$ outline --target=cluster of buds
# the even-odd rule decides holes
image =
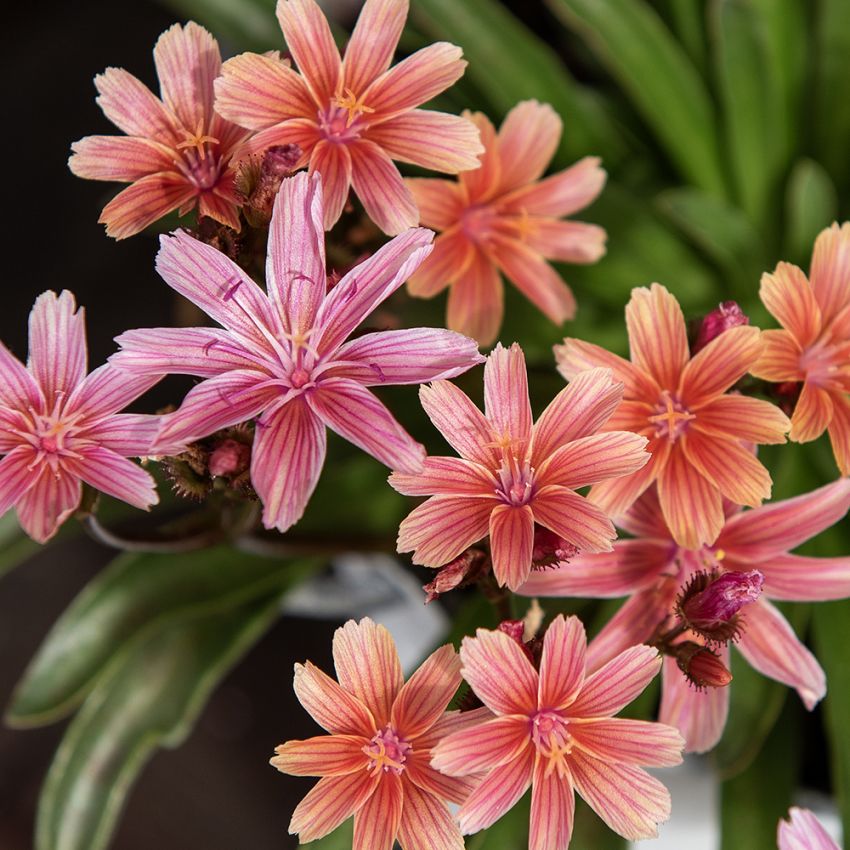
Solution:
[[[484,551],[474,548],[469,548],[451,562],[439,569],[433,581],[422,586],[426,594],[426,604],[433,601],[453,589],[465,587],[476,582],[488,574],[491,568],[490,558]]]
[[[244,200],[242,209],[244,217],[252,227],[261,228],[268,226],[271,219],[274,202],[284,178],[292,174],[302,154],[301,148],[295,144],[270,146],[262,155],[248,158],[240,164],[236,179],[237,190]]]

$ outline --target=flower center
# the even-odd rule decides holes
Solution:
[[[497,473],[500,483],[497,493],[502,500],[513,506],[521,506],[527,504],[532,498],[534,487],[534,471],[528,461],[522,460],[509,450],[504,450],[502,463]]]
[[[850,342],[846,341],[835,343],[825,339],[821,339],[806,349],[800,356],[800,368],[805,371],[806,378],[824,389],[842,392],[850,392]]]
[[[334,98],[329,106],[319,112],[318,119],[320,130],[325,139],[332,142],[345,143],[358,139],[365,127],[365,122],[361,116],[374,111],[354,99],[354,95]]]
[[[649,421],[655,425],[656,435],[660,438],[666,437],[670,442],[674,442],[687,430],[687,423],[696,418],[695,414],[691,413],[686,407],[667,390],[664,390],[655,409],[656,413],[648,417]]]
[[[381,771],[386,772],[392,771],[398,775],[402,774],[408,754],[413,750],[411,744],[399,737],[394,729],[389,724],[384,730],[376,734],[362,750],[368,756],[367,771],[374,773]]]
[[[567,727],[569,722],[559,711],[548,709],[539,711],[531,717],[531,738],[539,754],[546,762],[545,775],[549,775],[554,771],[558,772],[559,778],[568,775],[566,759],[572,749],[573,743]]]
[[[202,119],[198,123],[193,132],[182,128],[185,139],[176,144],[176,148],[183,151],[182,162],[178,163],[182,170],[190,181],[199,189],[211,189],[218,180],[221,168],[220,158],[212,153],[212,146],[220,144],[219,139],[205,133]]]

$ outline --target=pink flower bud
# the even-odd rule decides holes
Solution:
[[[681,605],[682,616],[692,628],[701,631],[709,631],[729,623],[742,607],[758,599],[761,594],[764,581],[763,574],[756,569],[745,573],[734,571],[724,573],[708,583],[706,588],[684,600]]]
[[[550,530],[541,526],[535,526],[532,554],[532,569],[541,569],[561,563],[566,563],[579,553],[579,549]]]
[[[225,439],[211,452],[208,464],[209,473],[214,476],[225,476],[232,477],[246,471],[250,463],[251,451],[250,446],[233,439]]]
[[[436,599],[442,594],[459,587],[471,584],[489,571],[489,562],[484,552],[476,549],[468,549],[450,563],[440,569],[433,581],[423,586],[423,590],[427,593],[426,604]]]
[[[693,642],[685,642],[675,646],[677,664],[691,683],[699,690],[709,687],[717,688],[727,686],[732,680],[732,675],[717,655],[706,647]]]
[[[749,324],[749,319],[742,311],[739,305],[734,301],[727,301],[721,303],[717,308],[705,316],[700,326],[696,340],[693,346],[693,355],[722,333],[731,328]]]

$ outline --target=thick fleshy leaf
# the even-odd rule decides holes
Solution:
[[[307,83],[317,104],[322,106],[337,93],[341,80],[341,60],[326,17],[315,0],[283,0],[277,4],[276,11],[288,48]]]
[[[557,850],[568,847],[572,833],[575,810],[575,798],[572,778],[569,774],[562,776],[556,771],[549,772],[545,759],[536,759],[532,783],[531,810],[529,825],[529,850]]]
[[[610,551],[616,532],[608,516],[594,504],[573,491],[559,485],[550,485],[541,488],[535,495],[532,504],[535,521],[554,532],[585,553]]]
[[[585,659],[587,644],[584,627],[577,617],[566,618],[559,614],[546,629],[540,666],[540,678],[538,702],[541,708],[561,709],[567,707],[575,698],[583,685],[585,673]]]
[[[282,532],[287,530],[300,519],[315,488],[324,463],[326,452],[326,430],[324,424],[302,399],[298,398],[265,412],[257,422],[251,461],[251,481],[263,504],[263,522],[266,528],[275,528]]]
[[[405,850],[463,850],[464,843],[458,827],[444,802],[438,797],[419,788],[411,782],[403,782],[403,793],[404,803],[398,835],[398,839]]]
[[[524,715],[506,715],[490,719],[472,728],[454,733],[443,739],[433,751],[432,766],[437,770],[452,776],[463,776],[502,766],[518,757],[526,747],[532,747],[528,717]]]
[[[492,565],[495,578],[499,585],[515,591],[526,579],[530,573],[534,541],[534,515],[529,505],[518,506],[497,503],[490,513],[489,528]]]
[[[833,178],[834,173],[827,170],[821,163],[807,157],[802,157],[794,163],[788,179],[785,191],[785,215],[786,219],[784,244],[788,246],[786,255],[798,262],[809,256],[817,235],[838,217],[838,194]]]
[[[349,774],[361,770],[369,763],[363,751],[370,741],[363,736],[351,735],[322,735],[305,740],[292,740],[275,748],[276,755],[269,762],[278,770],[289,775],[304,776],[335,776]]]

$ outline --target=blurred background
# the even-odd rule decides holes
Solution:
[[[726,298],[738,299],[755,324],[772,327],[757,298],[758,276],[782,258],[807,266],[813,240],[819,229],[847,216],[850,203],[850,21],[845,0],[524,0],[412,0],[411,22],[400,48],[407,53],[433,40],[461,43],[471,64],[464,79],[438,101],[447,111],[482,108],[496,121],[521,98],[549,101],[564,118],[565,134],[553,167],[560,168],[588,153],[600,155],[612,178],[602,198],[582,218],[603,224],[609,231],[609,255],[594,267],[561,268],[579,298],[580,316],[568,329],[557,329],[508,287],[503,342],[521,341],[535,375],[535,411],[563,385],[552,368],[551,347],[566,332],[624,352],[622,311],[631,287],[659,279],[677,295],[689,317],[698,317]],[[2,161],[6,165],[5,290],[0,337],[20,357],[26,352],[26,318],[35,296],[45,289],[71,288],[87,310],[90,362],[97,365],[114,350],[112,337],[129,327],[163,325],[179,319],[181,308],[154,272],[155,233],[119,242],[106,238],[96,218],[116,187],[74,179],[66,165],[70,142],[88,134],[113,132],[94,102],[93,76],[111,64],[126,68],[156,89],[151,50],[159,34],[175,21],[193,17],[217,35],[224,53],[284,48],[269,0],[173,0],[169,3],[55,2],[16,5],[5,29],[2,84],[7,120]],[[297,590],[284,617],[269,616],[242,649],[244,657],[212,693],[182,747],[157,751],[131,792],[113,838],[114,848],[286,848],[296,844],[285,832],[293,806],[312,783],[278,774],[265,764],[275,744],[315,732],[291,691],[292,662],[306,658],[329,670],[332,630],[350,614],[415,610],[423,640],[407,648],[412,663],[448,626],[440,608],[425,616],[410,588],[426,576],[378,564],[362,574],[324,563],[310,566],[319,585]],[[829,795],[850,787],[850,663],[850,610],[844,602],[818,606],[811,626],[807,606],[795,606],[794,623],[814,644],[831,682],[826,708],[806,715],[796,697],[739,665],[728,738],[705,767],[727,781],[698,792],[689,811],[723,811],[722,850],[768,847],[765,830],[803,789]],[[71,531],[45,550],[0,535],[0,698],[5,706],[24,669],[61,613],[116,553]],[[409,505],[383,484],[385,470],[332,442],[331,461],[302,528],[344,534],[354,530],[390,538]],[[69,721],[28,730],[0,729],[0,850],[30,849],[39,790]],[[765,451],[779,497],[795,495],[836,477],[828,444]],[[436,450],[440,446],[409,392],[386,396],[414,435]],[[142,704],[146,667],[123,667],[117,659],[106,658],[123,690],[122,711]],[[441,325],[444,301],[412,302],[400,295],[393,305],[403,323]],[[489,621],[478,602],[464,597],[449,602],[457,636]],[[812,554],[848,553],[850,542],[846,521],[805,550]],[[96,749],[85,765],[91,785],[117,776],[114,750],[98,761]],[[591,828],[574,842],[574,850],[623,846]],[[344,32],[361,4],[324,4]],[[180,383],[164,383],[145,402],[156,407],[178,399]],[[323,597],[341,590],[354,597],[348,609],[319,608]],[[599,613],[591,604],[567,603],[556,609],[580,612],[589,624]],[[473,844],[476,850],[513,846],[506,836]],[[460,382],[473,397],[480,392],[480,370]],[[152,598],[147,613],[152,620],[162,602]],[[844,791],[845,835],[850,815]]]

